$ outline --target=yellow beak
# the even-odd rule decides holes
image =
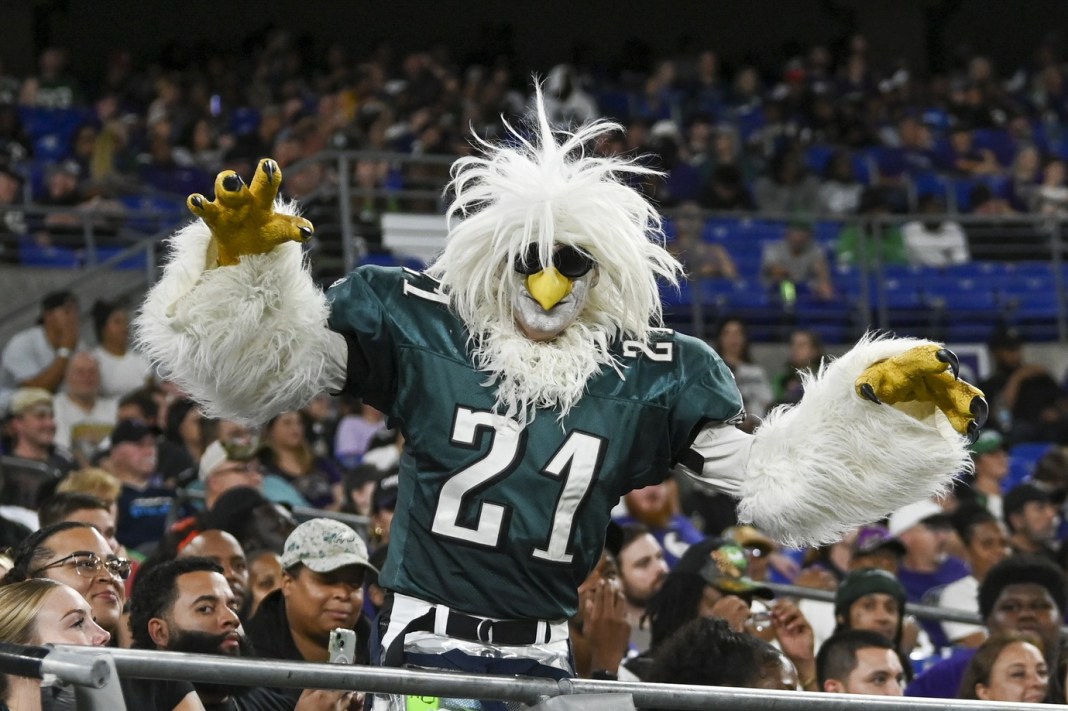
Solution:
[[[558,302],[570,293],[572,286],[572,281],[558,272],[554,266],[550,266],[540,272],[527,277],[526,284],[529,292],[545,311],[552,309]]]

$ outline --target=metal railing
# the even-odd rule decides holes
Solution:
[[[275,660],[261,660],[155,651],[75,647],[57,644],[55,651],[80,656],[88,663],[98,655],[111,657],[120,677],[190,681],[194,683],[221,683],[278,688],[308,688],[354,690],[383,694],[428,695],[440,697],[494,699],[532,705],[557,696],[584,694],[628,694],[637,706],[670,709],[721,709],[735,711],[765,711],[777,709],[818,709],[838,711],[907,711],[913,709],[969,710],[1010,708],[1006,704],[948,699],[901,698],[719,687],[568,679],[557,681],[549,679],[466,674],[365,666],[321,664]],[[1046,707],[1035,704],[1013,704],[1011,708],[1033,711]]]

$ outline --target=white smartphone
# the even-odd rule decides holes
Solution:
[[[352,630],[343,628],[336,628],[330,632],[329,645],[329,662],[340,664],[355,664],[356,633]]]

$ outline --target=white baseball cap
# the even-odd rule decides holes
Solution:
[[[944,522],[949,518],[938,504],[930,500],[921,500],[905,506],[897,510],[890,515],[887,526],[890,534],[895,537],[922,522],[938,517]]]

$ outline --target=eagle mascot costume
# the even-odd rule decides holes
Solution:
[[[396,513],[381,583],[391,594],[378,623],[380,642],[372,654],[385,665],[418,665],[564,677],[570,675],[566,619],[576,612],[578,587],[599,559],[611,510],[623,494],[681,470],[712,489],[738,497],[738,516],[788,544],[822,544],[909,503],[939,494],[971,462],[966,448],[987,415],[983,393],[956,377],[956,358],[938,343],[918,339],[868,336],[805,380],[801,402],[774,410],[751,436],[733,426],[745,415],[731,373],[714,351],[699,340],[660,327],[660,283],[677,284],[682,267],[665,248],[659,213],[628,181],[653,172],[633,161],[588,154],[589,145],[620,126],[601,121],[564,132],[550,127],[538,94],[536,121],[500,146],[480,141],[480,155],[458,159],[452,170],[449,232],[443,250],[425,272],[362,265],[322,293],[310,278],[301,244],[314,233],[294,204],[277,198],[282,172],[271,159],[261,160],[249,185],[230,170],[217,176],[214,201],[192,194],[187,205],[197,218],[170,239],[171,256],[136,320],[139,345],[168,377],[198,401],[207,415],[260,423],[283,410],[299,408],[320,392],[351,393],[387,413],[405,436]],[[532,661],[529,666],[458,665],[455,652],[469,660]]]

